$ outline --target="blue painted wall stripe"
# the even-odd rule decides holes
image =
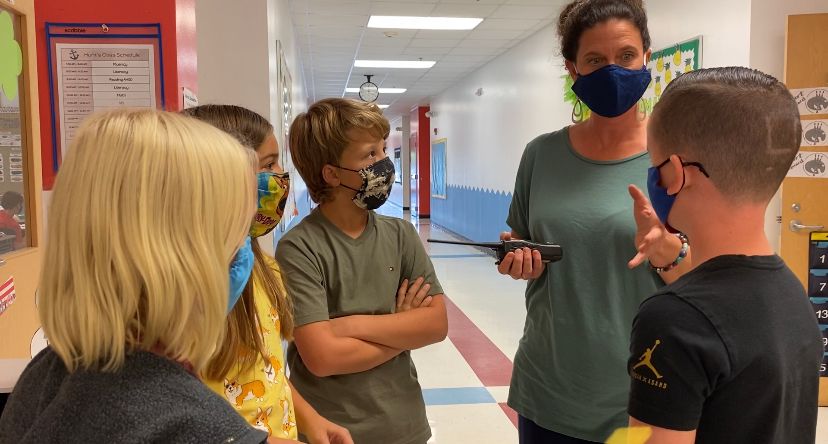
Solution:
[[[508,193],[454,185],[448,185],[446,192],[446,199],[431,198],[431,221],[467,238],[479,242],[498,240],[501,231],[509,231],[509,227],[505,223],[513,194]]]

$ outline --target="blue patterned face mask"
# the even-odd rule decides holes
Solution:
[[[242,246],[239,250],[230,266],[229,275],[229,299],[227,312],[229,313],[238,301],[252,273],[254,262],[254,256],[251,243],[251,238],[248,236]]]
[[[616,65],[607,65],[587,75],[580,75],[574,83],[571,89],[592,111],[601,116],[610,118],[622,115],[636,104],[643,96],[651,81],[651,73],[645,66],[638,70],[633,70]]]

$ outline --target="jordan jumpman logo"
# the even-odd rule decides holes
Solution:
[[[657,379],[662,379],[663,376],[656,370],[652,363],[652,357],[653,353],[657,347],[660,343],[660,340],[656,340],[654,346],[651,348],[647,348],[643,355],[639,358],[640,360],[633,368],[633,370],[637,369],[640,367],[644,366],[648,368],[653,372]]]

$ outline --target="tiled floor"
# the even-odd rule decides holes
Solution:
[[[513,412],[505,406],[511,370],[511,365],[523,328],[525,316],[524,294],[525,284],[497,275],[493,258],[474,248],[461,246],[425,244],[450,303],[449,308],[450,333],[448,339],[441,343],[418,350],[413,353],[434,433],[431,443],[442,444],[505,444],[518,442]],[[821,408],[816,444],[828,444],[828,408]],[[417,225],[422,238],[452,239],[451,235],[432,227],[426,222]],[[392,204],[382,207],[382,212],[391,216],[402,217],[402,208]]]

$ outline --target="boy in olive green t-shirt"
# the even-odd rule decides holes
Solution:
[[[328,99],[318,102],[296,118],[289,131],[292,158],[318,208],[282,238],[276,251],[294,307],[296,330],[287,354],[292,382],[321,415],[349,429],[356,444],[424,444],[431,437],[421,390],[409,350],[442,341],[447,333],[447,317],[442,290],[418,234],[410,223],[372,212],[386,201],[394,180],[394,165],[384,152],[390,125],[376,106],[346,99]]]

